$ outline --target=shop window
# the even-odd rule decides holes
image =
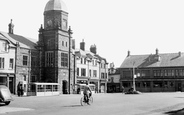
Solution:
[[[162,86],[162,81],[156,81],[158,82],[153,82],[153,86],[156,88],[160,88],[164,86]]]
[[[131,87],[130,82],[124,82],[122,83],[125,88],[130,87],[130,85]]]

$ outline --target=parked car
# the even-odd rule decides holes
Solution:
[[[13,100],[12,96],[8,87],[3,85],[0,85],[0,103],[6,103],[4,104],[9,105],[12,100]]]

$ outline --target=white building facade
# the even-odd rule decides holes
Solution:
[[[91,46],[90,51],[85,50],[85,43],[84,41],[80,43],[80,49],[76,50],[75,51],[76,58],[77,76],[77,84],[85,84],[87,82],[91,84],[95,84],[95,92],[98,93],[100,92],[105,93],[107,89],[108,71],[108,64],[105,58],[103,58],[96,54],[96,46]]]

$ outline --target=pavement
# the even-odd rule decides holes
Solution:
[[[11,102],[9,106],[0,105],[0,115],[39,115],[74,115],[128,115],[184,115],[184,93],[182,92],[171,92],[169,93],[153,93],[131,94],[114,93],[100,94],[94,94],[93,96],[94,102],[89,106],[81,106],[80,103],[80,99],[83,95],[73,95],[75,94],[67,95],[52,96],[38,97],[34,96],[26,97],[21,97],[13,96],[15,100]]]

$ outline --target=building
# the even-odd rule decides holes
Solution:
[[[71,46],[72,42],[71,37],[72,32],[71,30],[68,26],[68,13],[66,5],[60,0],[49,0],[45,7],[44,14],[44,26],[41,26],[39,32],[39,39],[38,44],[40,59],[40,64],[39,62],[40,70],[40,75],[42,79],[42,82],[48,82],[59,83],[61,86],[61,93],[66,94],[72,92],[72,87],[74,84],[74,79],[75,73],[74,73],[75,68],[73,68],[74,63],[73,53],[72,55],[73,50]]]
[[[22,84],[24,87],[25,96],[28,90],[30,90],[29,83],[36,82],[59,83],[60,85],[59,89],[61,94],[67,94],[73,93],[74,85],[77,83],[83,83],[87,81],[96,85],[96,92],[106,92],[107,88],[108,70],[108,64],[105,58],[103,58],[96,53],[96,46],[94,45],[90,48],[90,52],[85,50],[85,43],[82,41],[80,50],[75,50],[75,41],[72,37],[72,31],[68,24],[68,13],[66,5],[60,0],[49,0],[46,5],[43,13],[44,17],[44,21],[39,30],[39,36],[38,41],[30,38],[25,37],[20,35],[14,34],[14,26],[12,22],[8,25],[9,27],[9,32],[0,32],[0,80],[0,84],[6,85],[10,88],[11,92],[16,94],[18,83]],[[78,72],[78,77],[76,77],[77,75]]]
[[[75,52],[76,59],[77,73],[77,83],[79,84],[83,84],[87,82],[93,84],[95,84],[96,88],[96,92],[106,92],[107,88],[108,70],[108,64],[105,58],[103,58],[97,54],[96,47],[96,45],[92,45],[90,48],[90,51],[86,50],[85,48],[85,44],[84,39],[80,44],[80,49],[76,49]]]
[[[0,76],[1,82],[0,84],[7,85],[12,93],[16,94],[17,88],[18,83],[21,83],[24,87],[24,91],[27,92],[27,84],[33,80],[34,79],[35,81],[36,77],[38,81],[39,79],[38,72],[36,66],[37,62],[36,61],[38,56],[38,52],[36,49],[36,40],[35,40],[18,35],[14,34],[13,32],[13,28],[14,26],[11,19],[11,23],[9,25],[9,31],[8,33],[4,32],[0,32],[1,45],[0,62]]]
[[[124,86],[126,90],[131,87],[133,86],[133,76],[136,76],[135,81],[136,90],[143,92],[160,92],[179,91],[184,91],[184,56],[182,52],[174,53],[159,53],[158,49],[157,48],[155,54],[145,55],[130,55],[130,51],[128,51],[128,55],[127,56],[123,62],[120,68],[120,84]]]
[[[108,72],[108,76],[107,89],[107,93],[117,93],[122,91],[121,87],[119,86],[121,86],[120,83],[120,73],[119,68],[114,68],[114,63],[110,63],[110,67]]]

